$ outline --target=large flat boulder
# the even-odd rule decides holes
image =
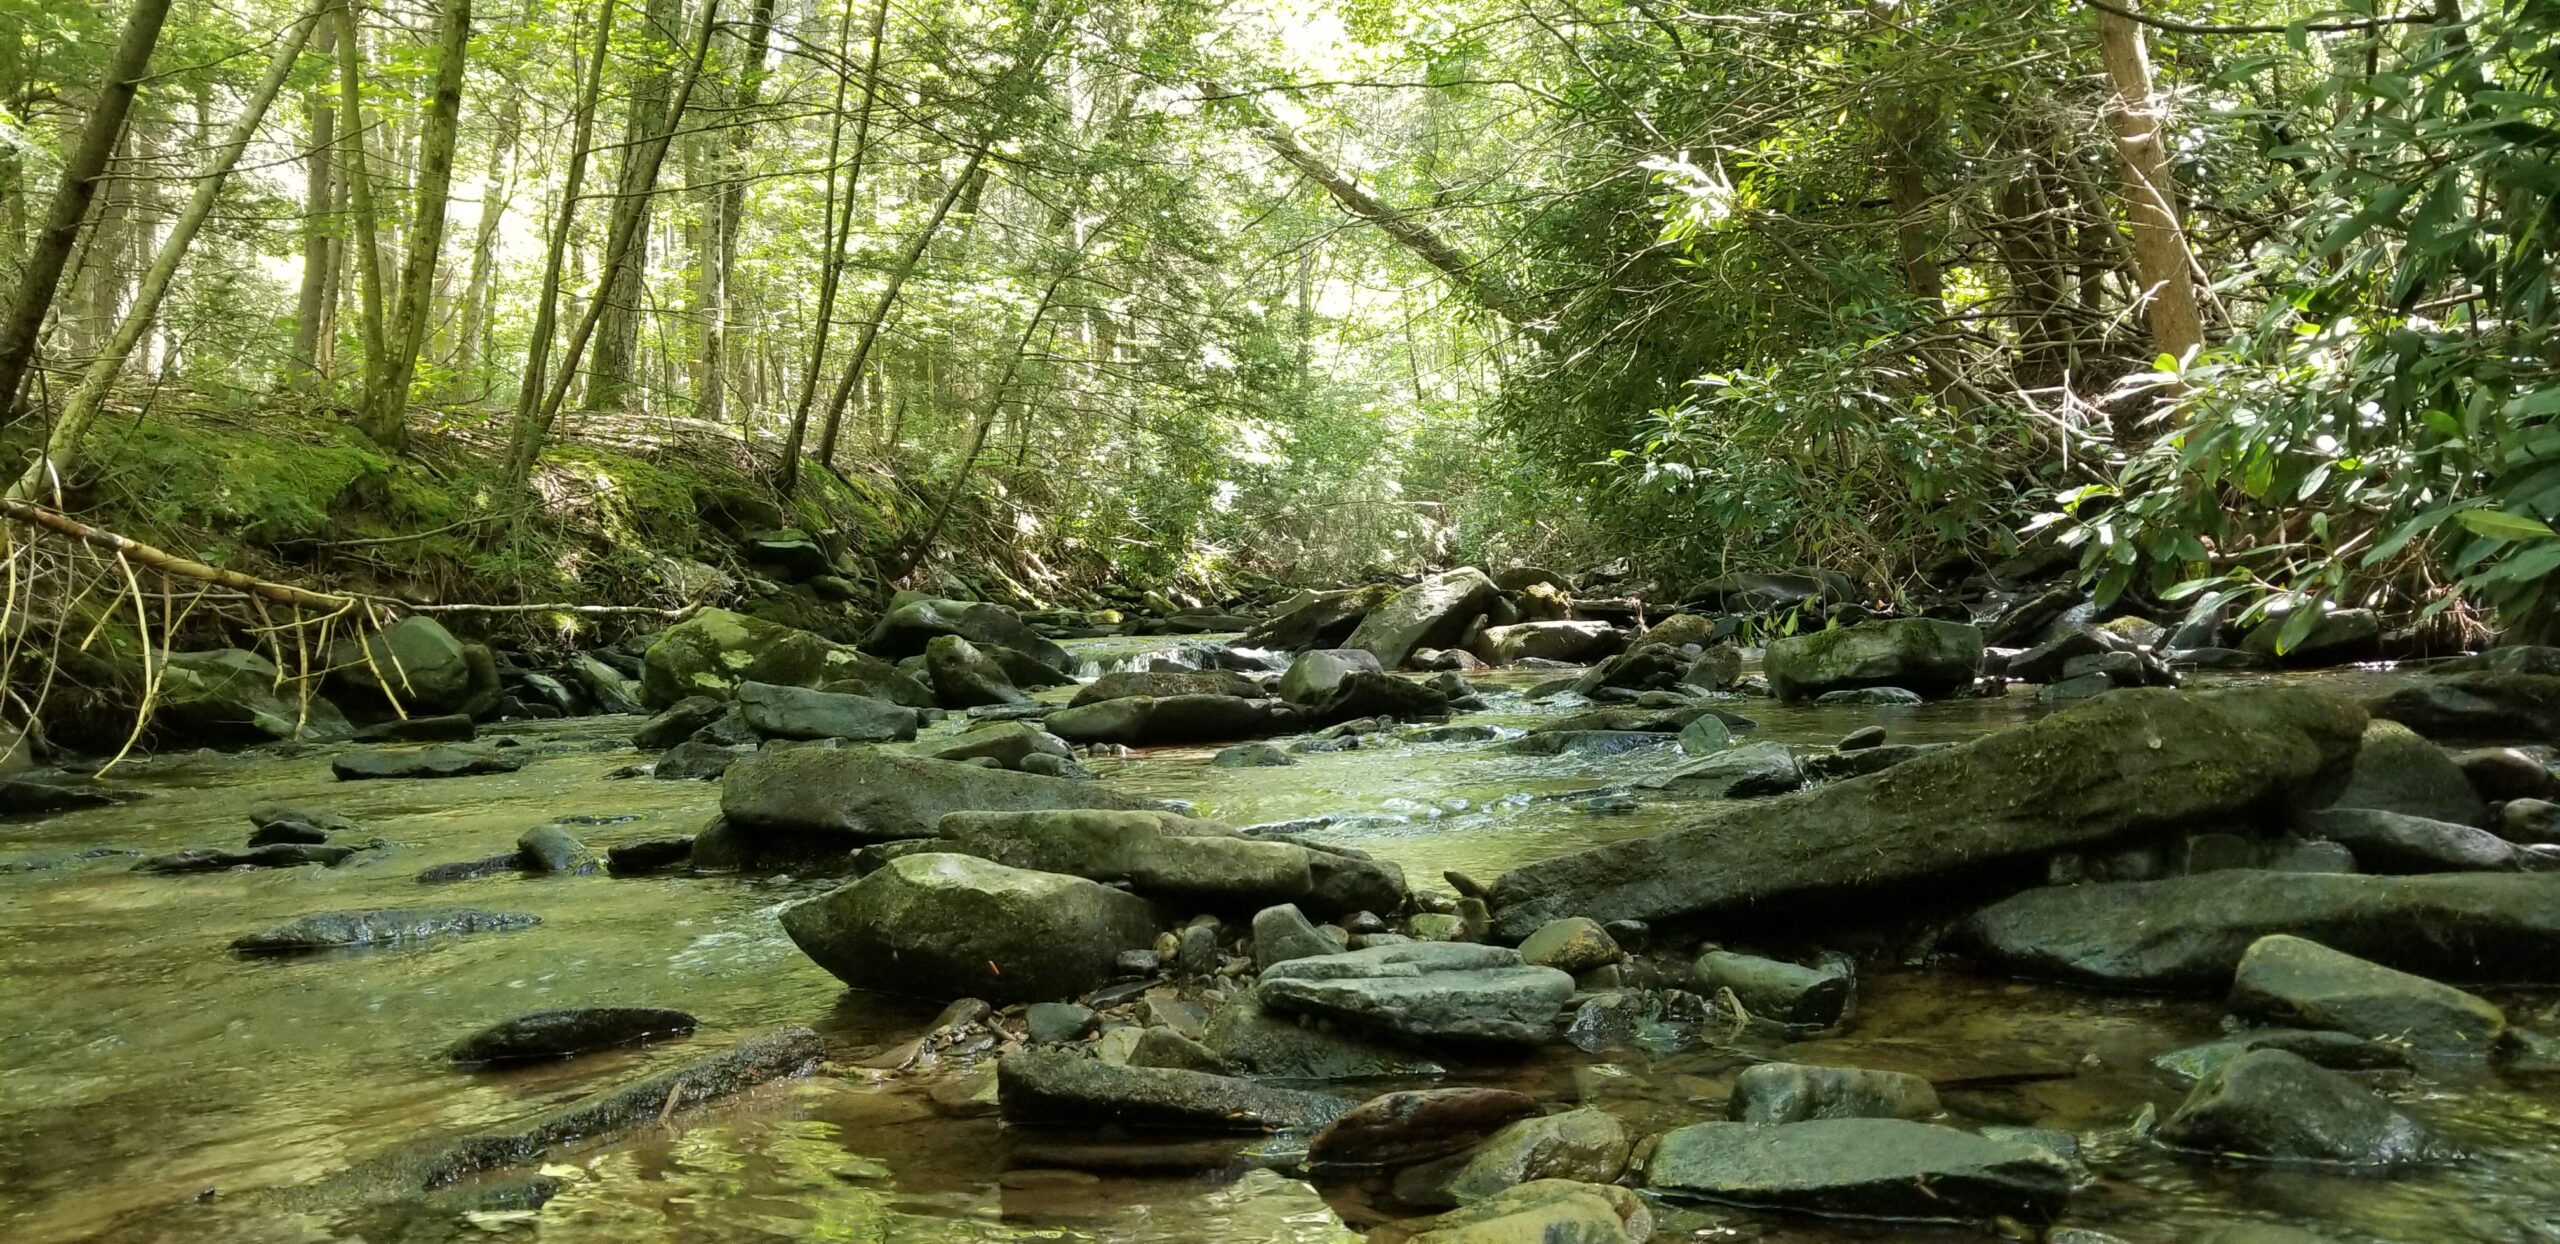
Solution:
[[[1417,648],[1453,648],[1471,621],[1489,607],[1500,594],[1492,580],[1481,571],[1470,566],[1431,576],[1401,591],[1367,614],[1345,642],[1344,647],[1367,650],[1387,669],[1399,668]]]
[[[2402,686],[2368,699],[2365,706],[2373,717],[2400,722],[2426,738],[2498,742],[2549,742],[2560,738],[2560,675],[2480,671],[2414,679]]]
[[[2032,723],[1907,760],[1884,771],[1754,803],[1719,806],[1666,833],[1597,847],[1513,869],[1490,892],[1498,938],[1516,941],[1561,916],[1652,920],[1729,912],[1766,900],[1976,873],[1993,865],[2140,835],[2251,809],[2301,786],[2352,756],[2366,722],[2360,709],[2340,698],[2297,688],[2260,687],[2193,693],[2154,689],[2117,690]]]
[[[894,660],[925,653],[932,639],[949,635],[977,644],[1002,646],[1025,654],[1062,672],[1073,673],[1079,663],[1059,645],[1037,632],[1010,608],[989,602],[967,602],[928,598],[904,598],[884,615],[863,642],[864,649]]]
[[[737,685],[735,695],[743,722],[759,736],[769,739],[810,740],[831,738],[863,743],[913,740],[920,724],[917,710],[874,697],[749,681]]]
[[[1222,1132],[1270,1132],[1320,1129],[1351,1110],[1357,1103],[1331,1095],[1259,1085],[1250,1081],[1191,1070],[1120,1066],[1068,1052],[1035,1050],[1009,1054],[999,1062],[997,1085],[1001,1115],[1008,1123],[1062,1125],[1096,1130],[1109,1124],[1127,1128]]]
[[[2292,934],[2359,957],[2437,979],[2475,982],[2560,983],[2560,874],[2459,874],[2384,876],[2228,870],[2160,881],[2052,887],[2021,893],[1974,914],[1961,928],[1962,941],[1993,965],[2016,974],[2119,987],[2221,991],[2252,944],[2271,934]]]
[[[1255,990],[1263,1006],[1282,1013],[1335,1021],[1363,1030],[1406,1040],[1538,1044],[1556,1035],[1559,1009],[1574,991],[1573,978],[1558,970],[1527,965],[1515,950],[1462,943],[1410,943],[1279,962],[1265,969]]]
[[[1493,627],[1483,632],[1479,655],[1495,665],[1506,665],[1530,658],[1580,664],[1610,655],[1625,645],[1625,635],[1606,622],[1592,621],[1554,620]]]
[[[1137,896],[1083,878],[1018,869],[966,855],[931,853],[902,856],[854,883],[784,908],[780,922],[796,944],[823,968],[856,988],[937,998],[975,997],[997,1002],[1059,1000],[1086,992],[1112,980],[1120,953],[1153,945],[1159,926],[1153,906]]]
[[[2261,1159],[2383,1166],[2428,1160],[2444,1155],[2424,1127],[2356,1080],[2280,1049],[2264,1049],[2247,1053],[2207,1074],[2160,1126],[2156,1134],[2161,1143],[2206,1154],[2237,1155]]]
[[[1266,694],[1260,684],[1243,673],[1225,670],[1113,671],[1080,688],[1067,705],[1075,709],[1101,701],[1137,696],[1160,698],[1182,695],[1216,695],[1258,699]]]
[[[2276,934],[2253,943],[2236,969],[2229,1005],[2234,1014],[2263,1022],[2345,1033],[2438,1053],[2487,1055],[2506,1033],[2506,1018],[2497,1006],[2462,990],[2352,956],[2299,937]]]
[[[933,837],[942,816],[959,811],[1014,811],[1061,808],[1147,809],[1153,803],[1085,782],[861,748],[811,748],[757,754],[733,764],[724,775],[721,808],[728,826],[748,838],[838,841],[847,849],[870,842]]]
[[[2304,814],[2296,823],[2306,835],[2347,846],[2361,871],[2381,873],[2426,873],[2468,871],[2510,871],[2532,867],[2539,859],[2487,830],[2421,816],[2363,808],[2332,808]]]
[[[1145,895],[1213,907],[1250,910],[1281,904],[1303,904],[1326,916],[1401,905],[1401,877],[1384,866],[1318,851],[1297,843],[1243,838],[1227,827],[1162,812],[1099,810],[1045,810],[1021,812],[961,812],[942,817],[937,830],[949,849],[1018,867],[1063,873],[1127,886]],[[1340,884],[1324,885],[1336,871],[1364,866],[1376,875],[1367,892],[1343,896]],[[1364,900],[1354,909],[1337,906],[1346,896]]]
[[[643,655],[641,685],[646,704],[662,709],[694,695],[730,700],[741,682],[847,690],[842,684],[859,683],[866,693],[912,707],[934,707],[931,691],[887,662],[808,631],[720,609],[704,609],[662,632]]]
[[[1395,594],[1393,586],[1380,584],[1351,590],[1306,593],[1276,609],[1271,616],[1235,641],[1237,648],[1294,652],[1337,646],[1348,638],[1368,614]]]
[[[2070,1194],[2074,1174],[2063,1159],[2048,1149],[1904,1119],[1852,1118],[1782,1124],[1702,1123],[1663,1134],[1646,1166],[1646,1186],[1658,1193],[1771,1209],[1874,1218],[1985,1220],[2005,1216],[2038,1223],[2058,1216]]]
[[[1054,711],[1043,722],[1048,731],[1069,742],[1144,746],[1205,744],[1266,737],[1295,730],[1301,718],[1287,706],[1273,701],[1216,694],[1188,694],[1163,697],[1127,696]]]
[[[1984,645],[1981,631],[1971,625],[1928,618],[1911,618],[1868,622],[1772,640],[1765,649],[1764,670],[1772,689],[1783,700],[1809,699],[1834,691],[1886,686],[1899,687],[1929,698],[1948,696],[1969,687],[1981,669]]]

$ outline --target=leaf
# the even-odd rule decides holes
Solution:
[[[2560,536],[2551,526],[2532,517],[2494,509],[2477,508],[2460,511],[2455,517],[2461,525],[2479,535],[2502,541],[2519,541]]]
[[[2288,614],[2275,642],[2275,651],[2279,656],[2289,652],[2309,636],[2323,615],[2319,600],[2300,603]]]

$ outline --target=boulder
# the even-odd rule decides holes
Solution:
[[[396,717],[368,724],[355,730],[352,739],[364,743],[445,742],[467,742],[477,738],[477,726],[471,717],[457,713],[434,716]]]
[[[1691,968],[1701,990],[1709,994],[1730,989],[1749,1015],[1793,1027],[1829,1028],[1840,1023],[1855,995],[1855,978],[1844,961],[1813,969],[1786,962],[1715,950],[1700,955]]]
[[[333,681],[350,694],[375,704],[396,703],[403,712],[415,714],[461,713],[477,716],[496,701],[499,685],[494,662],[486,647],[463,643],[432,617],[412,615],[361,639],[343,639],[331,647],[329,655]]]
[[[1714,578],[1699,586],[1695,596],[1725,612],[1749,614],[1771,613],[1812,605],[1817,606],[1855,601],[1860,594],[1856,584],[1837,572],[1823,569],[1800,568],[1777,572],[1738,572]]]
[[[1135,746],[1203,744],[1271,736],[1298,728],[1299,718],[1283,704],[1223,695],[1178,695],[1166,697],[1128,696],[1052,712],[1043,723],[1050,732],[1072,743]]]
[[[1073,674],[1079,664],[1073,656],[1028,625],[1012,610],[994,603],[902,597],[877,623],[861,647],[893,660],[926,653],[933,638],[949,636],[980,644],[1008,647],[1062,672]]]
[[[2296,823],[2304,833],[2348,847],[2363,871],[2379,873],[2421,873],[2467,871],[2512,871],[2526,866],[2528,860],[2518,847],[2495,834],[2469,826],[2392,812],[2353,808],[2337,808],[2301,814]]]
[[[1676,649],[1695,644],[1702,649],[1716,644],[1725,637],[1717,618],[1698,613],[1680,613],[1669,617],[1643,631],[1635,640],[1636,645],[1663,644]]]
[[[735,687],[734,694],[743,722],[761,738],[799,740],[835,738],[853,742],[905,741],[915,738],[919,723],[918,710],[871,697],[744,680]]]
[[[1324,649],[1301,653],[1282,676],[1278,685],[1279,696],[1287,702],[1303,706],[1313,706],[1330,701],[1346,679],[1355,673],[1380,674],[1383,670],[1376,656],[1362,649]]]
[[[1691,759],[1672,769],[1639,780],[1637,784],[1648,789],[1668,789],[1684,794],[1747,799],[1786,794],[1806,785],[1802,765],[1786,745],[1774,742],[1762,742],[1728,748]]]
[[[1930,698],[1947,696],[1970,687],[1982,666],[1984,642],[1980,630],[1970,625],[1927,618],[1867,622],[1774,640],[1767,645],[1763,665],[1772,688],[1781,700],[1804,700],[1839,690],[1889,686],[1903,688]]]
[[[1410,719],[1440,717],[1452,706],[1448,695],[1431,685],[1384,673],[1354,670],[1337,682],[1329,696],[1301,707],[1298,713],[1307,725],[1319,726],[1369,718]]]
[[[1187,1070],[1119,1066],[1065,1051],[1031,1050],[1006,1055],[999,1063],[997,1084],[1002,1117],[1008,1124],[1202,1131],[1270,1132],[1321,1128],[1350,1111],[1356,1103],[1331,1095],[1263,1086],[1245,1080]]]
[[[1402,590],[1365,616],[1342,646],[1370,652],[1384,669],[1399,668],[1416,648],[1464,647],[1459,641],[1469,622],[1485,610],[1500,593],[1491,579],[1478,569],[1462,568],[1429,577]]]
[[[2385,1166],[2432,1160],[2441,1152],[2423,1126],[2353,1079],[2281,1050],[2269,1049],[2247,1053],[2207,1075],[2156,1130],[2161,1143],[2202,1153],[2267,1159]]]
[[[1301,1024],[1264,1008],[1254,988],[1238,993],[1211,1015],[1202,1038],[1206,1047],[1231,1066],[1258,1075],[1285,1079],[1344,1080],[1437,1076],[1443,1068],[1418,1054],[1354,1034]]]
[[[1536,1045],[1555,1036],[1559,1009],[1574,990],[1573,978],[1559,971],[1525,964],[1515,950],[1462,943],[1411,943],[1287,961],[1265,968],[1256,990],[1264,1006],[1283,1013],[1331,1020],[1389,1036],[1418,1041],[1463,1041]]]
[[[2365,706],[2373,717],[2400,722],[2425,738],[2493,742],[2513,741],[2548,742],[2560,738],[2560,676],[2491,672],[2475,672],[2414,679],[2400,687],[2367,699]]]
[[[692,738],[700,731],[716,722],[730,710],[727,700],[708,696],[688,696],[667,707],[651,718],[633,733],[633,746],[643,751],[662,751]]]
[[[1606,623],[1586,621],[1541,621],[1489,628],[1482,633],[1482,658],[1496,665],[1508,665],[1529,657],[1580,665],[1607,655],[1623,644],[1624,635]]]
[[[1294,903],[1281,903],[1258,911],[1252,921],[1252,949],[1257,970],[1291,960],[1340,953],[1343,948],[1324,936]]]
[[[651,762],[650,773],[654,779],[673,781],[707,781],[720,778],[741,759],[741,753],[730,748],[697,740],[686,740],[668,749]]]
[[[1497,938],[1514,940],[1563,915],[1646,920],[1726,912],[1771,899],[1981,873],[1986,867],[2232,815],[2302,786],[2352,755],[2365,723],[2354,704],[2317,692],[2281,686],[2189,693],[2160,689],[2120,690],[2033,722],[1905,761],[1884,771],[1760,802],[1713,806],[1687,823],[1654,837],[1616,842],[1516,868],[1500,878],[1491,893]],[[1725,763],[1747,749],[1733,749],[1694,764]]]
[[[581,1007],[537,1011],[495,1024],[459,1041],[448,1049],[447,1056],[455,1063],[478,1064],[565,1058],[597,1050],[690,1034],[698,1023],[692,1015],[672,1009],[647,1007]]]
[[[929,641],[924,655],[930,681],[943,706],[953,708],[1030,703],[1033,698],[1016,687],[1001,664],[958,635],[940,635]]]
[[[2330,665],[2375,659],[2381,655],[2382,626],[2378,615],[2371,609],[2354,608],[2329,610],[2302,636],[2281,653],[2277,651],[2290,617],[2271,617],[2251,629],[2243,639],[2241,649],[2257,657],[2299,667]]]
[[[1229,746],[1218,751],[1211,759],[1212,766],[1223,768],[1287,767],[1298,763],[1290,754],[1269,743],[1252,742]]]
[[[1064,873],[1127,886],[1141,893],[1200,906],[1256,909],[1280,903],[1299,903],[1326,915],[1338,914],[1317,886],[1320,852],[1296,843],[1247,839],[1224,827],[1163,812],[1096,810],[1043,810],[1018,812],[959,812],[941,818],[937,829],[947,848],[1021,868]]]
[[[1118,671],[1107,673],[1079,689],[1068,705],[1077,708],[1101,701],[1137,696],[1160,698],[1181,695],[1216,695],[1258,699],[1266,694],[1261,684],[1244,674],[1226,670],[1183,670],[1175,671]]]
[[[1153,945],[1159,928],[1153,907],[1141,898],[1082,878],[1023,870],[964,855],[931,853],[903,856],[851,884],[782,909],[781,923],[793,941],[819,965],[856,988],[939,998],[978,997],[998,1002],[1055,1000],[1080,994],[1112,980],[1120,953]]]
[[[2461,990],[2348,955],[2299,937],[2275,934],[2253,943],[2236,968],[2228,1004],[2234,1014],[2265,1022],[2346,1033],[2436,1053],[2487,1055],[2506,1033],[2506,1017],[2496,1006]]]
[[[385,909],[313,914],[237,938],[230,944],[236,952],[256,954],[288,954],[330,950],[392,946],[483,932],[507,931],[539,925],[540,917],[530,914],[493,912],[474,909],[446,908],[442,909]]]
[[[509,773],[524,767],[525,759],[499,751],[432,746],[412,749],[349,750],[331,760],[333,774],[341,781],[440,778]]]
[[[873,695],[912,707],[933,707],[931,692],[886,662],[813,633],[722,609],[704,609],[660,633],[643,656],[642,687],[647,704],[663,708],[693,695],[729,700],[741,682],[845,690],[830,685],[856,681]]]
[[[1551,967],[1574,976],[1623,961],[1625,953],[1599,922],[1583,917],[1567,917],[1543,926],[1520,944],[1518,949],[1524,961],[1535,966]]]
[[[298,680],[286,681],[267,657],[241,649],[169,654],[160,664],[160,679],[152,706],[158,722],[194,738],[226,743],[296,740],[317,741],[349,737],[354,729],[337,707]]]
[[[586,693],[599,713],[621,715],[643,713],[642,693],[637,683],[590,653],[576,653],[562,668],[563,676]]]
[[[2341,1032],[2280,1028],[2251,1029],[2231,1038],[2173,1050],[2151,1059],[2151,1065],[2166,1081],[2188,1087],[2242,1056],[2259,1049],[2280,1049],[2332,1070],[2405,1070],[2412,1064],[2408,1052],[2397,1046]]]
[[[1621,1187],[1556,1179],[1534,1181],[1509,1188],[1486,1199],[1431,1218],[1389,1223],[1369,1233],[1368,1244],[1642,1244],[1653,1237],[1652,1213],[1634,1192]]]
[[[1284,603],[1273,615],[1234,642],[1237,648],[1293,652],[1340,646],[1367,615],[1395,593],[1392,585],[1374,585],[1349,591],[1309,593],[1294,603]]]
[[[2452,758],[2480,797],[2493,801],[2507,801],[2523,799],[2549,800],[2560,796],[2560,779],[2535,755],[2519,748],[2495,747],[2476,749],[2457,754]]]
[[[2269,934],[2292,934],[2378,963],[2435,978],[2479,982],[2560,983],[2560,874],[2448,874],[2404,877],[2230,870],[2159,881],[2052,887],[2024,892],[1976,913],[1959,930],[1962,942],[2000,968],[2019,974],[2116,987],[2221,991],[2250,946]]]
[[[1684,670],[1680,678],[1681,684],[1718,692],[1730,691],[1739,684],[1743,676],[1743,660],[1739,647],[1731,643],[1719,643],[1708,647]]]
[[[1566,1179],[1595,1184],[1614,1183],[1626,1167],[1634,1140],[1623,1122],[1601,1109],[1586,1107],[1552,1115],[1528,1118],[1506,1125],[1468,1152],[1400,1172],[1393,1186],[1397,1201],[1429,1208],[1444,1208],[1484,1201],[1518,1184],[1547,1179]]]
[[[1927,1080],[1900,1072],[1773,1062],[1748,1067],[1737,1076],[1728,1105],[1729,1118],[1745,1123],[1782,1124],[1833,1118],[1884,1118],[1925,1119],[1941,1112],[1939,1098]]]
[[[2344,789],[2329,803],[2330,807],[2377,810],[2465,825],[2480,825],[2486,817],[2486,805],[2459,764],[2440,748],[2394,720],[2374,720],[2368,725]]]
[[[359,850],[354,846],[301,843],[270,843],[253,845],[245,849],[193,848],[146,857],[133,865],[133,871],[156,874],[178,874],[220,871],[236,868],[280,868],[315,864],[334,868]]]
[[[982,758],[992,759],[1005,769],[1021,769],[1025,759],[1033,755],[1045,755],[1062,760],[1072,757],[1072,751],[1065,741],[1034,726],[1019,721],[1004,721],[981,726],[958,735],[927,753],[932,759],[959,762]]]
[[[1457,1087],[1388,1093],[1371,1099],[1335,1120],[1309,1142],[1308,1162],[1325,1166],[1406,1165],[1469,1150],[1499,1129],[1539,1112],[1536,1099],[1515,1091],[1478,1087]]]
[[[602,869],[602,858],[563,826],[553,824],[536,827],[520,835],[517,844],[518,866],[528,872],[569,875],[590,874]]]
[[[756,754],[732,766],[723,780],[722,814],[731,827],[751,840],[816,839],[850,849],[863,843],[934,837],[942,816],[955,811],[1018,811],[1060,808],[1146,809],[1153,803],[1084,782],[862,748],[810,748]]]
[[[2066,1160],[2045,1147],[1984,1137],[1949,1127],[1901,1119],[1863,1118],[1818,1120],[1792,1124],[1702,1123],[1663,1134],[1645,1165],[1646,1186],[1655,1192],[1753,1207],[1872,1218],[2050,1221],[2062,1211],[2073,1186],[2073,1171]]]

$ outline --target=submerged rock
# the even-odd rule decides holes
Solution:
[[[1995,965],[2022,975],[2143,989],[2222,990],[2251,944],[2270,934],[2291,934],[2395,968],[2447,980],[2560,984],[2560,874],[2449,874],[2402,877],[2230,870],[2160,881],[2053,887],[2025,892],[1976,913],[1961,926],[1960,940]]]
[[[2282,1050],[2332,1070],[2406,1069],[2411,1064],[2408,1053],[2396,1046],[2342,1032],[2281,1028],[2251,1030],[2229,1039],[2181,1048],[2155,1057],[2150,1065],[2173,1085],[2191,1085],[2243,1055],[2262,1049]]]
[[[231,948],[242,953],[293,953],[348,948],[405,945],[430,939],[486,932],[509,931],[541,924],[540,916],[460,908],[437,909],[387,909],[314,914],[236,938]]]
[[[1899,1072],[1780,1063],[1766,1063],[1746,1068],[1736,1079],[1728,1107],[1730,1118],[1745,1123],[1781,1124],[1833,1118],[1886,1118],[1925,1119],[1941,1112],[1936,1090],[1923,1078]]]
[[[2348,955],[2299,937],[2275,935],[2254,943],[2237,966],[2229,1001],[2230,1010],[2244,1018],[2342,1032],[2437,1053],[2487,1055],[2506,1034],[2506,1017],[2496,1006],[2464,991]]]
[[[782,909],[781,924],[795,943],[822,967],[856,988],[940,998],[977,997],[999,1002],[1051,1000],[1075,996],[1112,980],[1120,953],[1153,945],[1158,927],[1153,907],[1136,896],[1081,878],[1019,869],[964,855],[937,853],[903,856],[851,884]]]
[[[1302,1024],[1264,1009],[1254,988],[1233,997],[1209,1017],[1203,1037],[1204,1045],[1228,1064],[1251,1074],[1285,1079],[1330,1080],[1425,1077],[1443,1074],[1444,1068],[1425,1057],[1357,1035]]]
[[[334,867],[356,853],[357,847],[289,842],[255,846],[245,849],[193,848],[147,857],[137,862],[132,870],[145,873],[176,874],[216,871],[238,868],[281,868],[315,864]]]
[[[1726,912],[1778,898],[1977,873],[2000,861],[2026,859],[2241,811],[2308,782],[2352,754],[2365,727],[2361,713],[2347,701],[2299,688],[2263,687],[2207,692],[2129,689],[1869,775],[1755,803],[1719,806],[1664,834],[1596,847],[1513,869],[1492,888],[1497,938],[1523,938],[1548,920],[1568,915],[1645,920]],[[1723,762],[1744,748],[1699,763]]]
[[[1352,1109],[1354,1103],[1331,1095],[1262,1086],[1245,1080],[1185,1070],[1119,1066],[1065,1051],[1032,1050],[1006,1055],[998,1065],[998,1094],[1002,1116],[1008,1123],[1067,1125],[1094,1130],[1109,1125],[1201,1131],[1278,1131],[1321,1128]]]
[[[332,760],[333,775],[342,781],[441,778],[510,773],[522,768],[525,760],[501,752],[442,747],[427,747],[410,750],[374,750],[345,752]]]
[[[469,1064],[564,1058],[602,1049],[691,1033],[698,1023],[691,1014],[666,1008],[627,1007],[581,1007],[537,1011],[495,1024],[459,1041],[448,1049],[447,1056],[456,1063]]]
[[[1431,1218],[1386,1224],[1369,1233],[1368,1244],[1641,1244],[1653,1236],[1652,1213],[1634,1192],[1620,1187],[1547,1178],[1503,1190],[1486,1199]]]
[[[1458,1087],[1390,1093],[1370,1100],[1333,1121],[1309,1143],[1308,1161],[1322,1165],[1399,1165],[1432,1159],[1467,1150],[1504,1126],[1537,1113],[1537,1100],[1519,1092],[1479,1087]]]
[[[1282,734],[1297,728],[1301,719],[1284,706],[1271,701],[1220,695],[1182,695],[1166,697],[1128,696],[1055,711],[1044,722],[1050,732],[1072,743],[1135,746],[1212,743]]]
[[[1526,965],[1515,950],[1459,943],[1411,943],[1276,963],[1264,971],[1256,991],[1264,1006],[1286,1013],[1330,1019],[1404,1039],[1539,1044],[1555,1036],[1559,1009],[1575,988],[1571,977],[1553,969]]]
[[[2072,1191],[2073,1173],[2065,1160],[2044,1147],[1992,1139],[1947,1127],[1907,1120],[1864,1118],[1819,1120],[1792,1124],[1706,1123],[1677,1129],[1662,1136],[1646,1164],[1646,1186],[1660,1194],[1695,1197],[1753,1207],[1861,1217],[1924,1219],[1990,1219],[2005,1216],[2039,1223],[2058,1217]]]
[[[2157,1130],[2156,1137],[2165,1144],[2190,1150],[2263,1159],[2329,1162],[2362,1165],[2392,1165],[2430,1160],[2442,1154],[2425,1128],[2355,1080],[2278,1049],[2252,1051],[2208,1074]]]
[[[1626,1168],[1634,1139],[1622,1121],[1601,1109],[1586,1107],[1551,1115],[1523,1119],[1501,1128],[1470,1151],[1400,1173],[1393,1186],[1397,1201],[1428,1208],[1444,1208],[1487,1200],[1514,1186],[1538,1180],[1563,1179],[1595,1184],[1613,1183]]]

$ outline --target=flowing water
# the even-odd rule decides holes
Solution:
[[[353,1209],[289,1195],[378,1154],[501,1126],[623,1080],[676,1067],[757,1029],[813,1026],[843,1068],[919,1033],[936,1008],[845,991],[782,936],[774,912],[826,884],[783,877],[493,877],[429,887],[413,879],[423,866],[505,853],[527,827],[564,818],[592,845],[697,830],[717,808],[716,784],[606,779],[631,761],[628,718],[510,727],[535,759],[519,773],[436,781],[333,782],[326,754],[163,757],[119,780],[151,799],[1,829],[0,870],[0,1237],[10,1241],[117,1240],[957,1241],[1330,1241],[1370,1213],[1360,1188],[1328,1188],[1334,1204],[1275,1174],[1147,1179],[1004,1168],[994,1120],[944,1117],[917,1082],[851,1071],[788,1082],[595,1144],[553,1152],[541,1167],[563,1190],[539,1210],[404,1203]],[[1582,1056],[1561,1045],[1514,1066],[1464,1069],[1460,1078],[1611,1108],[1642,1132],[1713,1118],[1747,1055],[1908,1070],[1932,1077],[1959,1122],[2029,1124],[2079,1133],[2095,1178],[2065,1220],[2142,1244],[2188,1239],[2215,1223],[2290,1223],[2338,1240],[2560,1241],[2560,1078],[2510,1080],[2482,1066],[2434,1067],[2396,1095],[2472,1157],[2389,1177],[2182,1161],[2136,1140],[2129,1126],[2146,1103],[2165,1111],[2180,1095],[2149,1072],[2152,1055],[2219,1034],[2211,1001],[2101,995],[1887,962],[1868,965],[1854,1025],[1824,1040],[1664,1056]],[[1512,864],[1677,823],[1676,802],[1601,814],[1587,797],[1669,765],[1671,748],[1610,758],[1505,756],[1479,741],[1376,746],[1264,769],[1212,768],[1203,749],[1093,761],[1101,781],[1241,824],[1334,816],[1325,834],[1401,863],[1418,883],[1452,867],[1488,879]],[[451,1040],[497,1019],[547,1006],[676,1005],[703,1021],[692,1038],[515,1072],[457,1072],[439,1053]],[[310,911],[452,904],[540,914],[542,926],[395,951],[270,961],[231,956],[230,938]],[[130,873],[131,856],[75,858],[84,849],[238,845],[250,808],[279,803],[344,812],[390,844],[342,866],[163,877]],[[1902,741],[1959,739],[2027,718],[2024,696],[1905,709],[1736,706],[1764,721],[1760,737],[1812,744],[1880,720]],[[1967,1232],[1663,1205],[1657,1239],[1804,1241],[1974,1237]],[[1513,730],[1567,706],[1526,703],[1511,686],[1475,721]],[[2499,995],[2518,1018],[2544,1014],[2549,996]],[[1088,652],[1110,660],[1148,647],[1124,642]]]

